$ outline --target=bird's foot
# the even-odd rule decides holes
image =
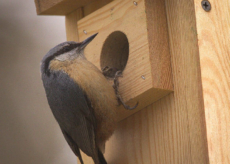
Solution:
[[[106,67],[102,68],[102,74],[107,78],[112,79],[118,70],[117,68],[112,68],[108,66],[104,66]]]

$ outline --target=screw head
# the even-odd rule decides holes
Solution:
[[[201,3],[203,9],[208,12],[209,11],[211,10],[211,5],[209,1],[207,0],[203,0]]]
[[[143,75],[140,77],[144,80],[145,80],[145,76]]]
[[[85,30],[82,31],[86,34],[87,34],[87,31]]]
[[[136,6],[139,4],[135,1],[133,1],[133,4]]]

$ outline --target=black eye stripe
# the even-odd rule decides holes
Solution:
[[[73,49],[77,47],[77,45],[75,44],[68,44],[70,45],[66,45],[62,47],[59,51],[55,52],[53,56],[55,57],[67,52],[72,50]]]

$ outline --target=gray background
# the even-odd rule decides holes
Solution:
[[[37,16],[34,1],[22,0],[18,1],[14,0],[1,0],[0,3],[0,86],[0,164],[76,164],[76,158],[66,143],[52,114],[48,106],[44,91],[40,77],[40,62],[42,58],[47,52],[51,48],[57,44],[66,40],[64,17],[50,16]]]

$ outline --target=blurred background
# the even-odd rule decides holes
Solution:
[[[40,62],[43,56],[47,53],[49,49],[66,40],[65,31],[65,17],[49,16],[37,16],[34,1],[22,0],[19,1],[11,0],[0,1],[0,164],[76,164],[76,158],[65,141],[51,112],[48,105],[40,76]]]

